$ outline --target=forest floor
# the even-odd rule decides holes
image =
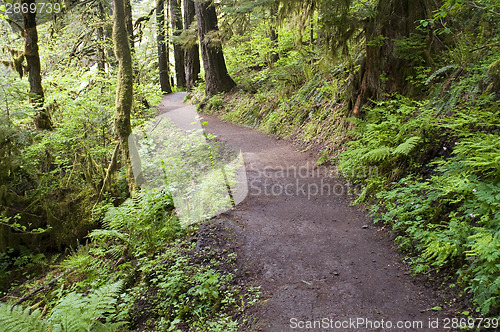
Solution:
[[[225,227],[212,227],[217,236],[231,242],[231,247],[235,248],[246,284],[261,285],[261,303],[251,310],[251,316],[256,319],[249,322],[246,331],[290,331],[312,326],[306,331],[318,331],[323,327],[341,331],[384,331],[391,330],[408,331],[450,331],[445,326],[446,320],[453,316],[453,312],[430,310],[436,307],[447,307],[443,298],[422,278],[414,278],[394,244],[389,233],[380,226],[375,225],[364,210],[349,205],[350,199],[347,194],[348,185],[336,175],[334,168],[316,166],[318,155],[312,149],[305,153],[297,152],[299,147],[248,128],[224,122],[214,116],[202,115],[207,132],[215,134],[224,143],[243,152],[249,186],[248,197],[232,210],[217,216],[212,222]],[[168,113],[187,105],[182,103],[185,93],[167,95],[159,109],[161,113]],[[398,321],[408,325],[404,328],[396,329]],[[210,222],[199,229],[210,228]]]

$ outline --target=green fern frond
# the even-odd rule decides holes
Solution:
[[[397,154],[406,156],[410,154],[416,146],[420,143],[421,139],[419,136],[412,136],[396,147],[392,152],[393,156]]]
[[[113,207],[109,209],[105,216],[103,220],[103,224],[104,228],[109,229],[114,229],[116,230],[121,229],[126,226],[129,220],[132,216],[132,213],[129,208],[131,201],[130,199],[127,199],[121,206],[117,207]]]
[[[116,230],[102,229],[97,229],[92,231],[89,235],[89,237],[93,240],[100,240],[115,239],[119,239],[126,243],[130,242],[129,241],[129,238],[127,234],[122,233]]]
[[[99,321],[106,316],[112,316],[116,311],[117,296],[122,291],[123,285],[122,280],[115,283],[102,286],[86,297],[80,294],[73,292],[65,296],[53,310],[49,320],[50,323],[54,324],[54,328],[53,332],[60,331],[89,331],[93,328],[98,327],[98,330],[114,330],[126,322],[108,323],[104,324]]]
[[[52,314],[49,319],[50,323],[54,324],[53,332],[66,331],[89,331],[93,322],[89,322],[88,318],[84,311],[86,303],[82,295],[73,292],[66,295],[53,310]]]
[[[391,152],[390,148],[386,146],[382,146],[380,147],[372,150],[363,155],[362,158],[366,163],[380,162],[384,160],[388,157],[390,156]]]
[[[113,246],[108,250],[106,252],[107,255],[114,259],[118,259],[122,256],[124,255],[124,247],[115,245],[116,246]]]
[[[432,73],[426,81],[425,84],[426,85],[430,84],[434,78],[450,69],[457,67],[456,63],[451,65],[448,65],[441,68]]]
[[[464,140],[458,144],[454,152],[456,154],[462,157],[464,164],[476,170],[476,172],[482,175],[487,175],[498,176],[500,173],[500,136],[495,134],[482,134]]]
[[[92,259],[92,257],[88,252],[78,252],[74,254],[73,254],[66,259],[60,263],[60,266],[67,269],[76,269],[88,267],[91,263]]]
[[[100,318],[106,313],[110,313],[115,312],[116,308],[115,308],[117,300],[116,298],[122,290],[124,284],[121,280],[112,284],[105,285],[97,289],[93,294],[89,295],[88,300],[86,311],[94,318]]]
[[[458,252],[457,245],[448,241],[444,241],[436,236],[430,240],[423,252],[423,257],[428,261],[433,261],[432,265],[440,266],[450,259],[450,257],[456,256]]]
[[[25,309],[21,306],[14,306],[11,311],[11,306],[7,304],[0,304],[0,331],[19,332],[23,332],[27,331],[32,332],[44,332],[48,330],[48,325],[42,320],[40,318],[41,313],[39,309],[35,310],[34,312],[30,313],[30,308]]]

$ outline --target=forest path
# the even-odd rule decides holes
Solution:
[[[427,310],[435,306],[443,306],[442,301],[420,281],[411,278],[397,251],[385,232],[379,232],[365,212],[356,207],[349,206],[346,184],[335,176],[328,175],[328,169],[314,166],[317,157],[312,153],[300,153],[289,143],[248,128],[224,122],[214,116],[202,115],[207,132],[215,134],[224,142],[243,151],[249,185],[249,193],[246,199],[233,210],[216,217],[219,221],[226,221],[235,228],[234,237],[229,240],[237,243],[237,254],[246,269],[250,270],[255,284],[262,286],[262,296],[266,301],[255,310],[256,321],[249,330],[270,331],[293,331],[308,326],[308,321],[320,321],[333,331],[388,331],[391,323],[394,331],[448,331],[443,327],[445,313]],[[187,106],[181,102],[185,93],[176,93],[165,96],[159,111],[175,117],[175,109]],[[403,321],[416,327],[396,328],[397,321]],[[439,318],[439,328],[430,328],[429,321],[435,322]],[[320,331],[319,325],[306,331]]]

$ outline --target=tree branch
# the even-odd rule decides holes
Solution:
[[[23,27],[21,25],[14,21],[9,18],[5,18],[5,19],[8,23],[16,26],[21,32],[24,37],[24,35],[25,31]]]
[[[134,24],[134,29],[135,29],[145,21],[149,21],[149,20],[156,9],[157,8],[152,8],[149,13],[146,15],[138,18]]]
[[[117,164],[117,160],[120,144],[117,144],[113,153],[112,156],[110,163],[106,171],[106,173],[105,177],[103,181],[103,184],[99,193],[98,200],[102,197],[102,195],[110,180],[111,175],[113,172],[116,162]]]
[[[45,291],[50,290],[61,277],[65,275],[65,273],[62,273],[61,275],[53,279],[46,285],[41,286],[30,293],[24,296],[13,304],[11,308],[11,311],[17,305],[18,305],[29,299],[39,293],[43,291]]]
[[[471,50],[472,52],[483,49],[496,46],[500,46],[500,43],[494,43],[490,44],[484,45],[483,46],[475,48]]]

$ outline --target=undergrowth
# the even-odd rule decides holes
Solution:
[[[182,227],[173,209],[172,197],[164,189],[141,190],[117,207],[102,204],[95,210],[103,212],[95,214],[103,228],[92,231],[89,235],[90,242],[81,246],[56,266],[43,278],[26,283],[10,294],[19,294],[22,304],[14,305],[11,310],[12,303],[0,305],[0,331],[45,331],[50,328],[54,331],[108,331],[129,330],[152,331],[236,331],[243,322],[243,310],[256,303],[258,296],[258,289],[248,292],[234,281],[236,255],[229,250],[209,246],[199,247],[196,240],[198,231],[195,226]]]
[[[500,302],[500,234],[498,224],[500,217],[500,138],[499,133],[500,103],[495,93],[485,93],[479,88],[492,79],[487,69],[488,61],[484,61],[482,67],[472,67],[464,73],[464,78],[455,82],[446,93],[437,99],[420,102],[400,97],[392,98],[366,110],[367,116],[361,120],[354,120],[357,139],[349,143],[346,151],[339,156],[339,164],[344,174],[356,174],[348,171],[361,165],[378,168],[375,176],[350,176],[351,180],[362,183],[365,189],[354,203],[368,202],[372,204],[371,211],[376,221],[391,226],[401,249],[409,254],[411,267],[415,273],[455,272],[453,286],[457,282],[467,292],[473,296],[473,303],[481,314],[497,315]],[[471,85],[475,88],[467,90],[463,87]]]

